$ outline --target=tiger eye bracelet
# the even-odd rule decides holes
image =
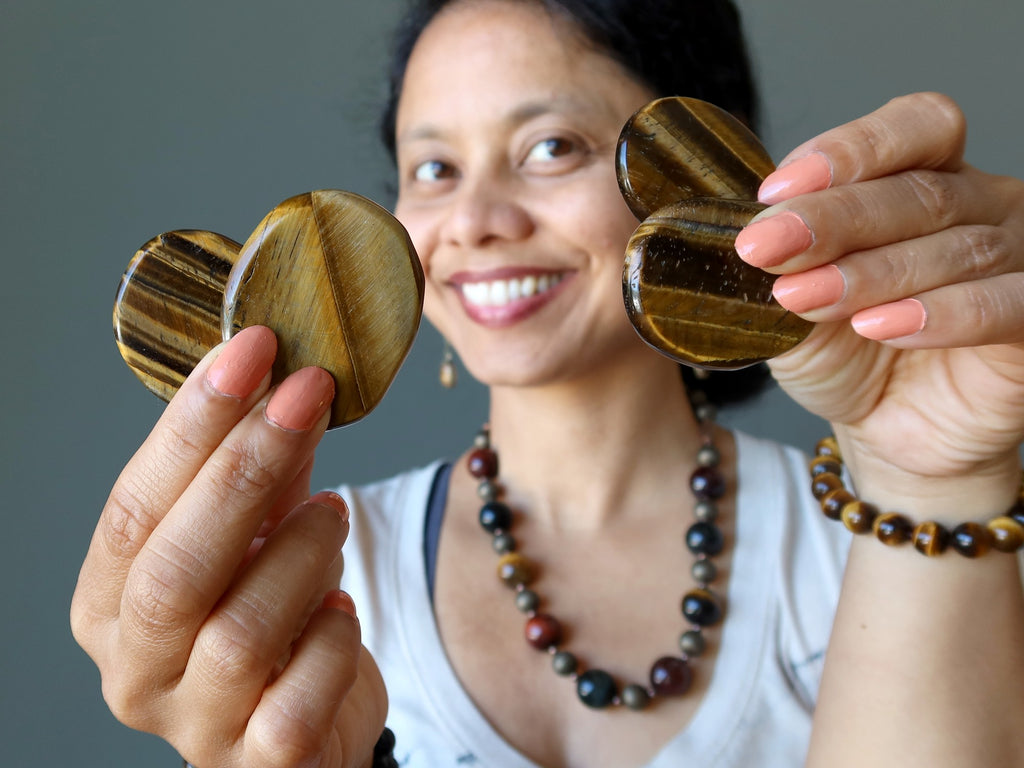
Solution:
[[[1013,554],[1024,547],[1024,481],[1013,506],[1006,512],[984,523],[963,522],[950,530],[938,522],[924,521],[916,525],[903,515],[895,512],[884,512],[874,505],[859,499],[847,489],[842,478],[843,464],[837,441],[832,436],[822,439],[816,446],[815,456],[809,463],[812,495],[820,502],[823,513],[829,518],[840,521],[854,534],[874,534],[884,545],[897,546],[912,542],[915,549],[927,556],[938,556],[951,547],[964,557],[977,558],[992,549]]]

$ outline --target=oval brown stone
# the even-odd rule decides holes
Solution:
[[[499,559],[497,571],[499,577],[506,586],[513,588],[529,584],[534,579],[534,568],[532,562],[522,555],[516,552],[510,552]]]
[[[1024,546],[1024,526],[1011,517],[1001,516],[990,520],[987,524],[991,537],[993,547],[1001,552],[1012,553]]]

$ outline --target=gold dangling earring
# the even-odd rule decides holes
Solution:
[[[453,358],[453,353],[451,347],[447,341],[445,341],[443,356],[439,372],[439,380],[442,386],[447,389],[454,389],[457,383],[457,373]]]

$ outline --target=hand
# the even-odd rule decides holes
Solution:
[[[351,599],[336,590],[341,568],[341,547],[348,532],[348,514],[343,501],[334,494],[308,495],[314,450],[326,426],[333,389],[332,377],[316,367],[299,371],[268,393],[276,342],[270,329],[256,327],[245,330],[201,361],[117,481],[102,513],[71,604],[74,635],[101,669],[105,700],[122,723],[165,737],[186,759],[199,766],[357,766],[366,761],[384,724],[385,694],[373,661],[361,647]]]
[[[890,498],[927,496],[942,500],[948,490],[937,478],[954,478],[973,503],[967,508],[977,515],[1000,511],[977,507],[989,501],[974,494],[983,487],[1006,502],[1019,482],[1018,446],[1024,434],[1024,182],[981,172],[964,163],[965,120],[957,105],[939,94],[917,94],[894,100],[872,114],[825,133],[797,148],[761,186],[761,201],[773,205],[737,238],[737,249],[748,262],[779,275],[774,292],[782,305],[819,324],[804,343],[771,363],[775,377],[798,402],[834,424],[850,468],[865,499],[877,479]]]

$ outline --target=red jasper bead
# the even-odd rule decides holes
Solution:
[[[539,650],[545,650],[558,644],[561,639],[562,631],[560,623],[553,617],[547,614],[536,614],[527,621],[525,629],[525,636],[530,645]]]
[[[467,456],[467,466],[469,471],[472,476],[478,479],[494,479],[497,475],[499,466],[497,453],[493,450],[489,448],[476,448]]]

